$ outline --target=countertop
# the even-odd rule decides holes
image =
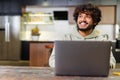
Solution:
[[[30,31],[22,31],[20,34],[20,40],[23,41],[37,41],[35,42],[40,41],[48,41],[46,42],[54,41],[59,38],[56,37],[60,37],[59,36],[52,32],[41,31],[41,35],[37,37],[38,36],[31,36],[31,35]]]
[[[49,43],[53,43],[55,41],[48,41],[44,40],[41,40],[37,41],[28,41],[31,43],[47,43],[45,42]]]
[[[120,69],[112,69],[111,68],[110,73],[108,77],[91,77],[75,76],[56,76],[54,73],[54,69],[49,67],[31,67],[23,66],[25,67],[13,66],[0,66],[0,80],[120,80],[120,76],[116,75],[113,75],[113,72],[118,71],[116,72],[120,72]]]

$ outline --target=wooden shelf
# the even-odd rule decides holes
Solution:
[[[43,13],[39,14],[41,13],[37,14],[39,13],[33,13],[35,14],[32,13],[28,13],[30,14],[25,14],[23,17],[23,24],[28,25],[34,25],[38,24],[36,25],[45,24],[53,24],[53,15],[49,13]]]
[[[24,22],[24,24],[29,25],[34,25],[39,24],[37,25],[42,24],[53,24],[53,22]]]

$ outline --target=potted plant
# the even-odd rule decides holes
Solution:
[[[31,32],[32,38],[32,40],[39,40],[40,32],[39,34],[40,31],[38,27],[37,26],[33,28],[32,28]]]

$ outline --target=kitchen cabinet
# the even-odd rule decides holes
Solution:
[[[30,66],[35,66],[48,67],[48,63],[51,52],[49,51],[52,49],[45,47],[48,46],[52,46],[53,44],[53,42],[49,41],[51,42],[46,41],[48,42],[44,41],[33,41],[31,42],[30,43]]]
[[[62,5],[66,6],[67,4],[67,0],[24,0],[23,4],[26,5],[33,5],[46,6],[64,6]]]
[[[99,4],[100,0],[68,0],[68,6],[74,6],[80,4],[91,3],[95,4],[93,3],[98,4]]]
[[[68,4],[68,0],[53,0],[53,6],[67,6]]]
[[[36,5],[37,4],[37,0],[23,0],[22,3],[22,5],[26,6],[31,5]],[[41,1],[42,0],[40,0],[40,1]]]
[[[116,22],[116,6],[109,6],[105,5],[107,6],[99,6],[100,10],[101,8],[102,15],[101,22],[98,24],[115,24]],[[75,24],[74,17],[73,19],[73,14],[75,7],[69,7],[68,19],[70,24]]]
[[[70,24],[75,24],[75,21],[73,15],[75,8],[76,7],[69,7],[68,16],[69,25]]]
[[[101,2],[98,4],[103,5],[116,5],[118,0],[98,0]]]
[[[22,8],[21,0],[1,0],[0,3],[0,15],[21,15],[21,6]]]
[[[53,4],[53,0],[25,0],[21,3],[26,6],[27,4],[27,6],[30,5],[45,6],[52,6]]]
[[[117,49],[117,50],[114,55],[115,59],[116,59],[116,63],[120,63],[120,49]]]
[[[4,3],[0,2],[0,16],[2,14],[3,10],[3,4]]]
[[[117,17],[117,24],[120,25],[120,15],[119,17],[120,11],[120,0],[119,3],[117,6],[117,12],[116,17],[117,15],[116,19]],[[119,31],[119,33],[120,33],[120,32]]]
[[[41,2],[40,5],[43,6],[52,6],[53,4],[53,0],[38,0],[39,2],[37,3]]]
[[[9,11],[10,15],[21,15],[22,11],[22,7],[21,0],[11,0],[11,3],[9,3],[10,5],[10,13]],[[9,8],[8,7],[8,9],[9,9]]]
[[[31,42],[27,41],[21,41],[21,60],[29,60],[29,53],[30,55],[29,48],[29,43]]]
[[[84,0],[68,0],[68,5],[71,6],[80,4],[84,2]]]
[[[102,15],[102,19],[100,23],[101,24],[115,24],[116,22],[116,6],[99,6],[100,10],[101,8]]]
[[[81,4],[89,3],[101,5],[116,5],[119,0],[23,0],[22,3],[24,5],[33,5],[46,6],[71,6]]]
[[[118,39],[116,39],[115,50],[114,56],[116,60],[117,63],[120,63],[120,40]]]

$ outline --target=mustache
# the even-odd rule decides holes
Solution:
[[[84,23],[89,24],[85,21],[81,21],[80,23],[79,21],[79,24]]]

